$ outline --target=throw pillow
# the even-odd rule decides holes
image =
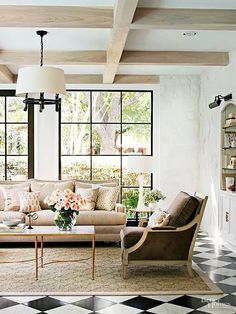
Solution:
[[[95,208],[96,201],[98,196],[99,188],[90,189],[88,188],[77,188],[76,190],[76,194],[80,195],[86,202],[85,204],[81,206],[81,210],[94,210]]]
[[[99,190],[97,199],[96,206],[95,208],[99,210],[108,210],[110,211],[115,209],[116,202],[119,194],[119,186],[115,186],[117,187],[100,187]]]
[[[23,213],[30,211],[33,212],[40,211],[41,209],[39,200],[40,196],[40,192],[20,192],[18,193],[20,200],[20,212],[24,212]]]
[[[20,192],[25,192],[29,191],[29,183],[23,183],[14,185],[9,185],[1,186],[0,188],[3,194],[4,198],[5,205],[4,207],[4,211],[19,211],[20,209],[20,200],[18,194]]]
[[[163,211],[155,211],[151,216],[149,219],[149,221],[147,227],[152,228],[156,227],[167,226],[169,222],[169,214]]]
[[[40,198],[39,196],[41,210],[42,209],[48,209],[48,206],[44,201],[46,197],[51,195],[53,191],[58,189],[61,190],[69,189],[73,191],[74,189],[74,185],[73,181],[58,182],[42,181],[31,181],[31,191],[34,192],[40,192]]]

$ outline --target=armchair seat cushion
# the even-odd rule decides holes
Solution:
[[[145,227],[124,227],[126,228],[122,229],[120,233],[121,241],[123,248],[129,248],[136,244],[141,238],[143,234],[144,228]]]

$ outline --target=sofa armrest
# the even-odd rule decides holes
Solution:
[[[125,213],[125,208],[122,204],[118,203],[117,203],[115,207],[115,211],[118,212]]]

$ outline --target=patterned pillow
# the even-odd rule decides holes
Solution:
[[[20,200],[20,212],[24,212],[23,213],[31,211],[32,212],[40,211],[41,210],[40,203],[40,192],[20,192],[18,193]]]
[[[95,208],[96,201],[98,196],[99,188],[90,189],[84,188],[77,188],[76,190],[76,194],[80,195],[84,200],[85,198],[86,204],[81,206],[81,210],[94,210]]]
[[[119,193],[119,186],[115,186],[117,187],[99,187],[99,190],[95,208],[99,210],[114,210]]]
[[[0,188],[3,194],[4,198],[5,205],[4,207],[4,211],[19,211],[20,207],[20,200],[18,194],[19,192],[28,191],[29,191],[29,183],[23,183],[14,185],[9,185],[1,186]]]
[[[152,228],[156,227],[167,226],[169,222],[169,214],[163,211],[159,210],[158,210],[154,212],[149,219],[149,221],[147,227]]]

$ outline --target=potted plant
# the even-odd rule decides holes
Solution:
[[[165,197],[161,192],[161,191],[157,189],[154,189],[150,191],[146,191],[144,195],[144,201],[145,205],[152,209],[156,209],[157,202],[158,202],[165,199]]]

